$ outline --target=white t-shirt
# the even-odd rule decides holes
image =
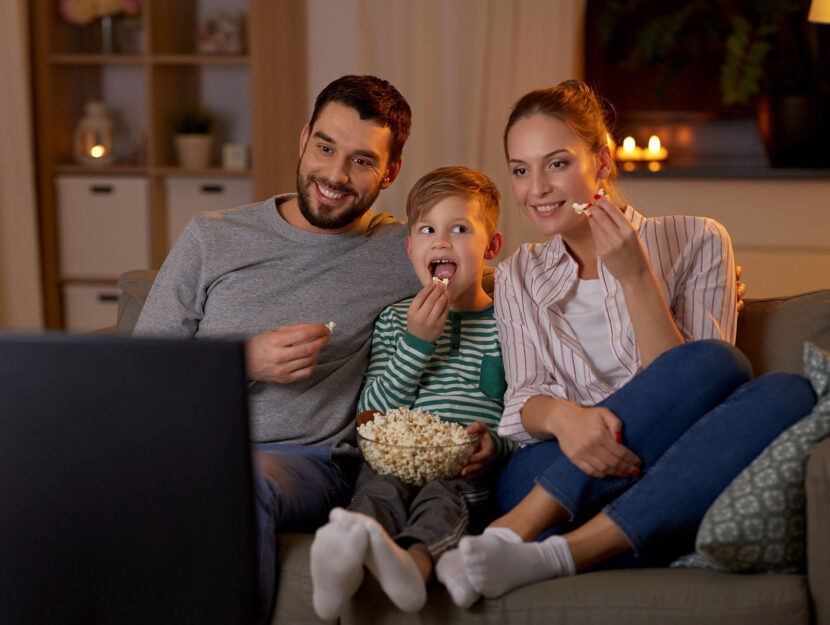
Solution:
[[[607,314],[604,308],[604,293],[599,279],[587,280],[577,279],[573,289],[560,302],[560,309],[573,331],[596,375],[611,386],[616,387],[629,377],[627,370],[614,355],[611,339],[611,330]]]

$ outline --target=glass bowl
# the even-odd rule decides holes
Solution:
[[[408,445],[380,442],[366,437],[357,432],[358,445],[367,463],[380,475],[391,474],[409,484],[420,486],[431,480],[457,477],[473,452],[478,440],[477,435],[466,442],[431,446],[427,445]],[[358,425],[370,420],[371,416],[362,413],[358,417]]]

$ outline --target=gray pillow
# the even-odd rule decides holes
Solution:
[[[804,343],[804,369],[818,396],[818,403],[810,414],[780,434],[718,497],[704,516],[695,541],[697,554],[713,565],[740,572],[782,573],[804,571],[806,564],[806,520],[804,485],[804,473],[807,460],[818,442],[830,434],[830,353],[810,343]]]

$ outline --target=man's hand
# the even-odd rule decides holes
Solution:
[[[747,285],[741,281],[742,273],[742,266],[736,265],[735,269],[737,286],[736,290],[737,298],[737,311],[740,313],[743,309],[745,305],[743,298],[746,293],[747,289]]]
[[[317,357],[321,348],[329,342],[330,333],[324,324],[301,323],[278,327],[255,336],[246,343],[246,359],[247,377],[251,380],[283,384],[310,377],[317,363]]]
[[[429,343],[435,343],[442,333],[449,309],[449,298],[443,285],[432,283],[425,287],[415,296],[408,310],[407,319],[407,332]]]
[[[461,475],[466,478],[472,478],[477,477],[485,472],[495,457],[495,448],[494,443],[485,424],[481,422],[475,422],[468,425],[466,431],[470,434],[479,436],[474,451],[461,471]]]

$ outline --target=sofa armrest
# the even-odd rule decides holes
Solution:
[[[830,625],[830,438],[822,441],[815,449],[808,462],[805,481],[806,489],[807,521],[807,556],[808,582],[812,598],[816,625]]]

